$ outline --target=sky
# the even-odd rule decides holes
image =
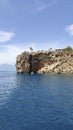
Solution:
[[[14,65],[16,60],[16,56],[22,52],[25,51],[29,51],[29,47],[31,46],[32,47],[34,51],[41,50],[47,50],[50,48],[56,49],[61,48],[63,48],[69,45],[73,47],[73,0],[0,0],[0,64],[9,64]]]

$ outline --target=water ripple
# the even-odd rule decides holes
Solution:
[[[41,75],[33,74],[35,75],[25,74],[26,75],[21,74],[17,74],[14,72],[0,72],[0,130],[73,130],[73,75],[51,75],[53,74],[47,75]]]

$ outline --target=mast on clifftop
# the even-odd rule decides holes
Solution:
[[[33,50],[32,46],[31,48],[30,46],[31,55],[33,51]]]

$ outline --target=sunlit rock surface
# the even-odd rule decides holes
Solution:
[[[57,74],[64,73],[71,73],[69,74],[73,73],[73,49],[72,51],[66,50],[56,50],[54,51],[51,50],[47,51],[39,51],[30,53],[28,52],[24,52],[21,54],[17,56],[16,61],[16,69],[18,73],[30,73],[32,72],[41,74],[39,73],[59,73]]]

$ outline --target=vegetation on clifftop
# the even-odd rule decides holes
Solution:
[[[62,50],[66,51],[73,52],[73,48],[71,46],[68,46]]]

